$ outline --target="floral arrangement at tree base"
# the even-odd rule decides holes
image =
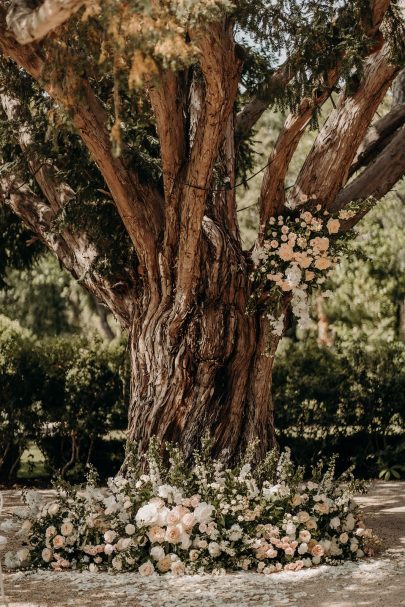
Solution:
[[[371,531],[366,529],[351,495],[360,488],[347,473],[335,481],[333,460],[324,472],[321,465],[313,471],[312,480],[304,481],[304,470],[293,465],[288,449],[280,455],[273,451],[258,465],[252,466],[251,457],[255,446],[234,469],[229,469],[210,457],[210,441],[204,440],[202,450],[194,454],[194,466],[188,467],[180,450],[175,447],[167,447],[169,464],[165,465],[160,454],[160,444],[153,442],[146,457],[147,473],[141,471],[140,462],[133,457],[126,476],[117,476],[109,480],[107,488],[99,488],[93,470],[89,473],[86,486],[75,488],[65,483],[59,483],[55,500],[45,504],[35,491],[23,494],[27,512],[23,520],[19,517],[20,533],[25,534],[26,546],[16,554],[6,553],[5,567],[49,568],[54,570],[123,571],[137,571],[143,576],[169,573],[173,575],[215,573],[242,570],[268,574],[284,570],[296,571],[323,563],[334,564],[363,557],[366,551],[365,542]]]

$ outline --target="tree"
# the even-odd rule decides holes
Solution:
[[[370,208],[369,200],[381,198],[404,175],[404,106],[396,107],[367,134],[374,116],[403,62],[404,25],[397,2],[386,0],[317,3],[311,0],[241,1],[234,4],[226,0],[105,2],[70,0],[44,0],[33,5],[25,0],[13,0],[0,8],[0,36],[3,121],[1,186],[5,203],[79,281],[112,311],[129,333],[132,368],[132,393],[129,411],[129,437],[144,449],[151,435],[180,442],[189,456],[207,428],[214,436],[214,450],[230,460],[254,438],[259,438],[258,457],[274,442],[271,379],[274,355],[294,299],[288,277],[283,291],[265,278],[259,282],[260,260],[279,216],[293,222],[304,208],[315,213],[347,211],[339,225],[340,234],[352,228]],[[290,112],[269,155],[260,193],[260,226],[253,250],[243,251],[236,212],[235,189],[245,181],[252,164],[250,141],[256,122],[269,106]],[[286,172],[307,125],[316,125],[321,106],[335,96],[336,102],[309,152],[293,187],[285,190]]]

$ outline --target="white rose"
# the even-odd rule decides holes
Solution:
[[[96,564],[94,563],[90,563],[89,567],[89,571],[92,573],[96,573],[98,570],[98,568]]]
[[[208,523],[214,510],[213,506],[206,503],[206,502],[202,502],[195,508],[194,513],[195,518],[198,523]]]
[[[115,551],[115,547],[111,544],[107,543],[104,548],[104,550],[105,554],[109,555],[113,553]]]
[[[190,536],[186,533],[185,532],[181,534],[180,540],[181,544],[181,548],[184,550],[188,550],[190,547],[192,542],[191,541]]]
[[[208,545],[208,550],[210,554],[212,557],[216,557],[220,555],[221,553],[221,549],[218,543],[216,542],[210,542]]]
[[[182,525],[187,529],[191,529],[194,525],[196,521],[195,517],[193,513],[186,513],[183,517],[181,523],[182,521]]]
[[[120,538],[116,544],[115,546],[118,551],[124,551],[128,549],[132,543],[132,542],[131,538]]]
[[[165,540],[170,543],[175,544],[179,543],[181,540],[181,532],[178,526],[168,526],[166,530],[165,536]]]
[[[151,549],[150,553],[151,557],[155,560],[158,561],[164,558],[165,557],[165,553],[164,549],[160,546],[155,546]]]
[[[285,530],[287,535],[295,535],[296,529],[296,527],[291,521],[287,523],[286,528]]]
[[[351,531],[353,530],[355,526],[355,522],[356,522],[354,517],[350,512],[347,516],[343,527],[344,531]]]
[[[142,576],[149,576],[153,574],[155,570],[153,565],[151,561],[147,561],[141,565],[138,570],[139,574]]]
[[[228,533],[228,537],[230,541],[237,541],[241,539],[243,533],[241,527],[238,525],[232,525]]]
[[[150,526],[155,525],[158,521],[159,517],[159,513],[157,507],[153,504],[146,504],[139,509],[135,517],[137,523],[139,527],[146,526]]]
[[[113,542],[117,535],[117,533],[113,530],[109,530],[104,533],[104,538],[105,542],[110,544],[111,543]]]
[[[298,512],[297,516],[299,523],[306,523],[310,518],[310,516],[308,512],[304,511],[299,511],[301,512]]]
[[[310,541],[311,537],[311,535],[309,531],[305,530],[301,530],[299,533],[299,538],[302,542],[306,543]]]
[[[338,517],[333,517],[330,521],[330,527],[333,529],[337,529],[340,525],[340,518]]]
[[[301,556],[302,555],[308,552],[308,547],[307,543],[303,542],[303,544],[302,542],[298,548],[298,552]]]
[[[348,534],[345,532],[339,535],[339,541],[343,544],[347,543],[349,538]]]
[[[135,533],[136,529],[134,525],[132,524],[127,524],[125,528],[125,531],[127,535],[133,535]]]

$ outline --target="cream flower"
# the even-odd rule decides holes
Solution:
[[[151,556],[154,560],[159,561],[165,558],[165,553],[164,549],[160,546],[155,546],[151,549],[150,554]]]
[[[17,558],[20,562],[20,563],[24,563],[28,561],[30,557],[30,552],[28,548],[23,548],[19,550],[18,550],[16,554]]]
[[[330,259],[326,257],[321,257],[317,259],[316,258],[315,264],[314,264],[317,269],[322,270],[328,269],[331,265],[331,263],[332,263]]]
[[[216,542],[210,542],[208,545],[208,550],[211,556],[215,558],[221,554],[221,549],[218,543]]]
[[[127,524],[125,528],[125,533],[128,535],[133,535],[135,533],[136,529],[134,525],[132,524]]]
[[[148,536],[151,542],[154,543],[156,542],[161,543],[165,540],[165,531],[162,527],[156,526],[154,526],[150,528],[148,532]]]
[[[195,508],[194,513],[195,518],[198,523],[206,523],[210,521],[214,508],[213,506],[208,504],[204,502],[202,502]]]
[[[170,570],[172,561],[171,562],[171,557],[168,555],[162,559],[158,561],[156,566],[159,572],[164,573],[168,572]]]
[[[165,536],[165,540],[170,543],[172,544],[176,544],[180,542],[181,540],[181,533],[180,529],[176,526],[168,526],[166,530]]]
[[[292,499],[291,502],[292,505],[294,506],[298,506],[302,504],[302,499],[300,495],[301,494],[295,494]]]
[[[176,561],[171,563],[171,567],[170,568],[173,575],[183,575],[185,571],[185,564],[180,561]]]
[[[104,533],[104,539],[106,543],[112,543],[117,536],[117,533],[113,530],[109,530]]]
[[[45,536],[49,538],[52,537],[57,534],[57,530],[54,526],[50,526],[46,529],[45,534]]]
[[[122,560],[121,558],[116,556],[112,559],[111,563],[114,569],[118,571],[122,570],[123,564]]]
[[[195,517],[193,513],[188,513],[184,515],[181,521],[181,522],[185,529],[191,529],[194,525],[196,521]]]
[[[147,561],[141,565],[138,570],[139,574],[142,576],[149,576],[153,574],[155,570],[153,565],[151,561]]]
[[[340,227],[340,223],[338,219],[331,219],[333,218],[329,219],[327,223],[327,227],[329,234],[334,234],[338,233]]]
[[[309,531],[305,530],[301,530],[299,533],[299,538],[301,541],[306,543],[310,541],[311,537],[311,533]]]
[[[48,513],[52,516],[58,514],[60,508],[58,503],[54,502],[48,506]]]
[[[115,551],[115,547],[111,544],[106,544],[104,548],[104,550],[105,554],[109,555],[111,554]]]
[[[311,549],[311,555],[314,557],[321,557],[324,555],[324,551],[323,547],[319,544],[315,544]]]
[[[304,511],[300,511],[297,515],[298,521],[300,523],[306,523],[309,519],[310,521],[310,516],[308,512]]]
[[[180,521],[180,517],[179,513],[173,510],[167,513],[166,519],[167,525],[175,525]]]
[[[41,553],[41,556],[43,561],[48,563],[52,560],[53,556],[53,552],[52,550],[48,548],[44,548]]]
[[[340,533],[339,539],[340,543],[345,544],[348,542],[349,538],[349,537],[348,533],[344,532],[341,535]]]
[[[63,547],[65,544],[65,538],[61,535],[57,535],[53,538],[52,542],[54,547],[58,549]]]
[[[71,522],[67,521],[69,522],[64,522],[61,526],[61,534],[64,536],[68,536],[72,534],[74,528]]]

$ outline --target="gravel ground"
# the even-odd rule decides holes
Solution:
[[[216,577],[210,576],[161,577],[143,578],[136,574],[122,574],[116,575],[67,572],[49,572],[9,573],[4,576],[9,607],[230,607],[275,607],[287,605],[291,607],[405,607],[405,482],[375,482],[367,495],[357,498],[365,512],[365,519],[382,540],[383,550],[378,557],[365,559],[357,563],[346,563],[337,567],[324,566],[298,572],[284,572],[267,576],[250,573],[230,574]],[[19,492],[5,492],[5,509],[9,510],[18,504]]]

